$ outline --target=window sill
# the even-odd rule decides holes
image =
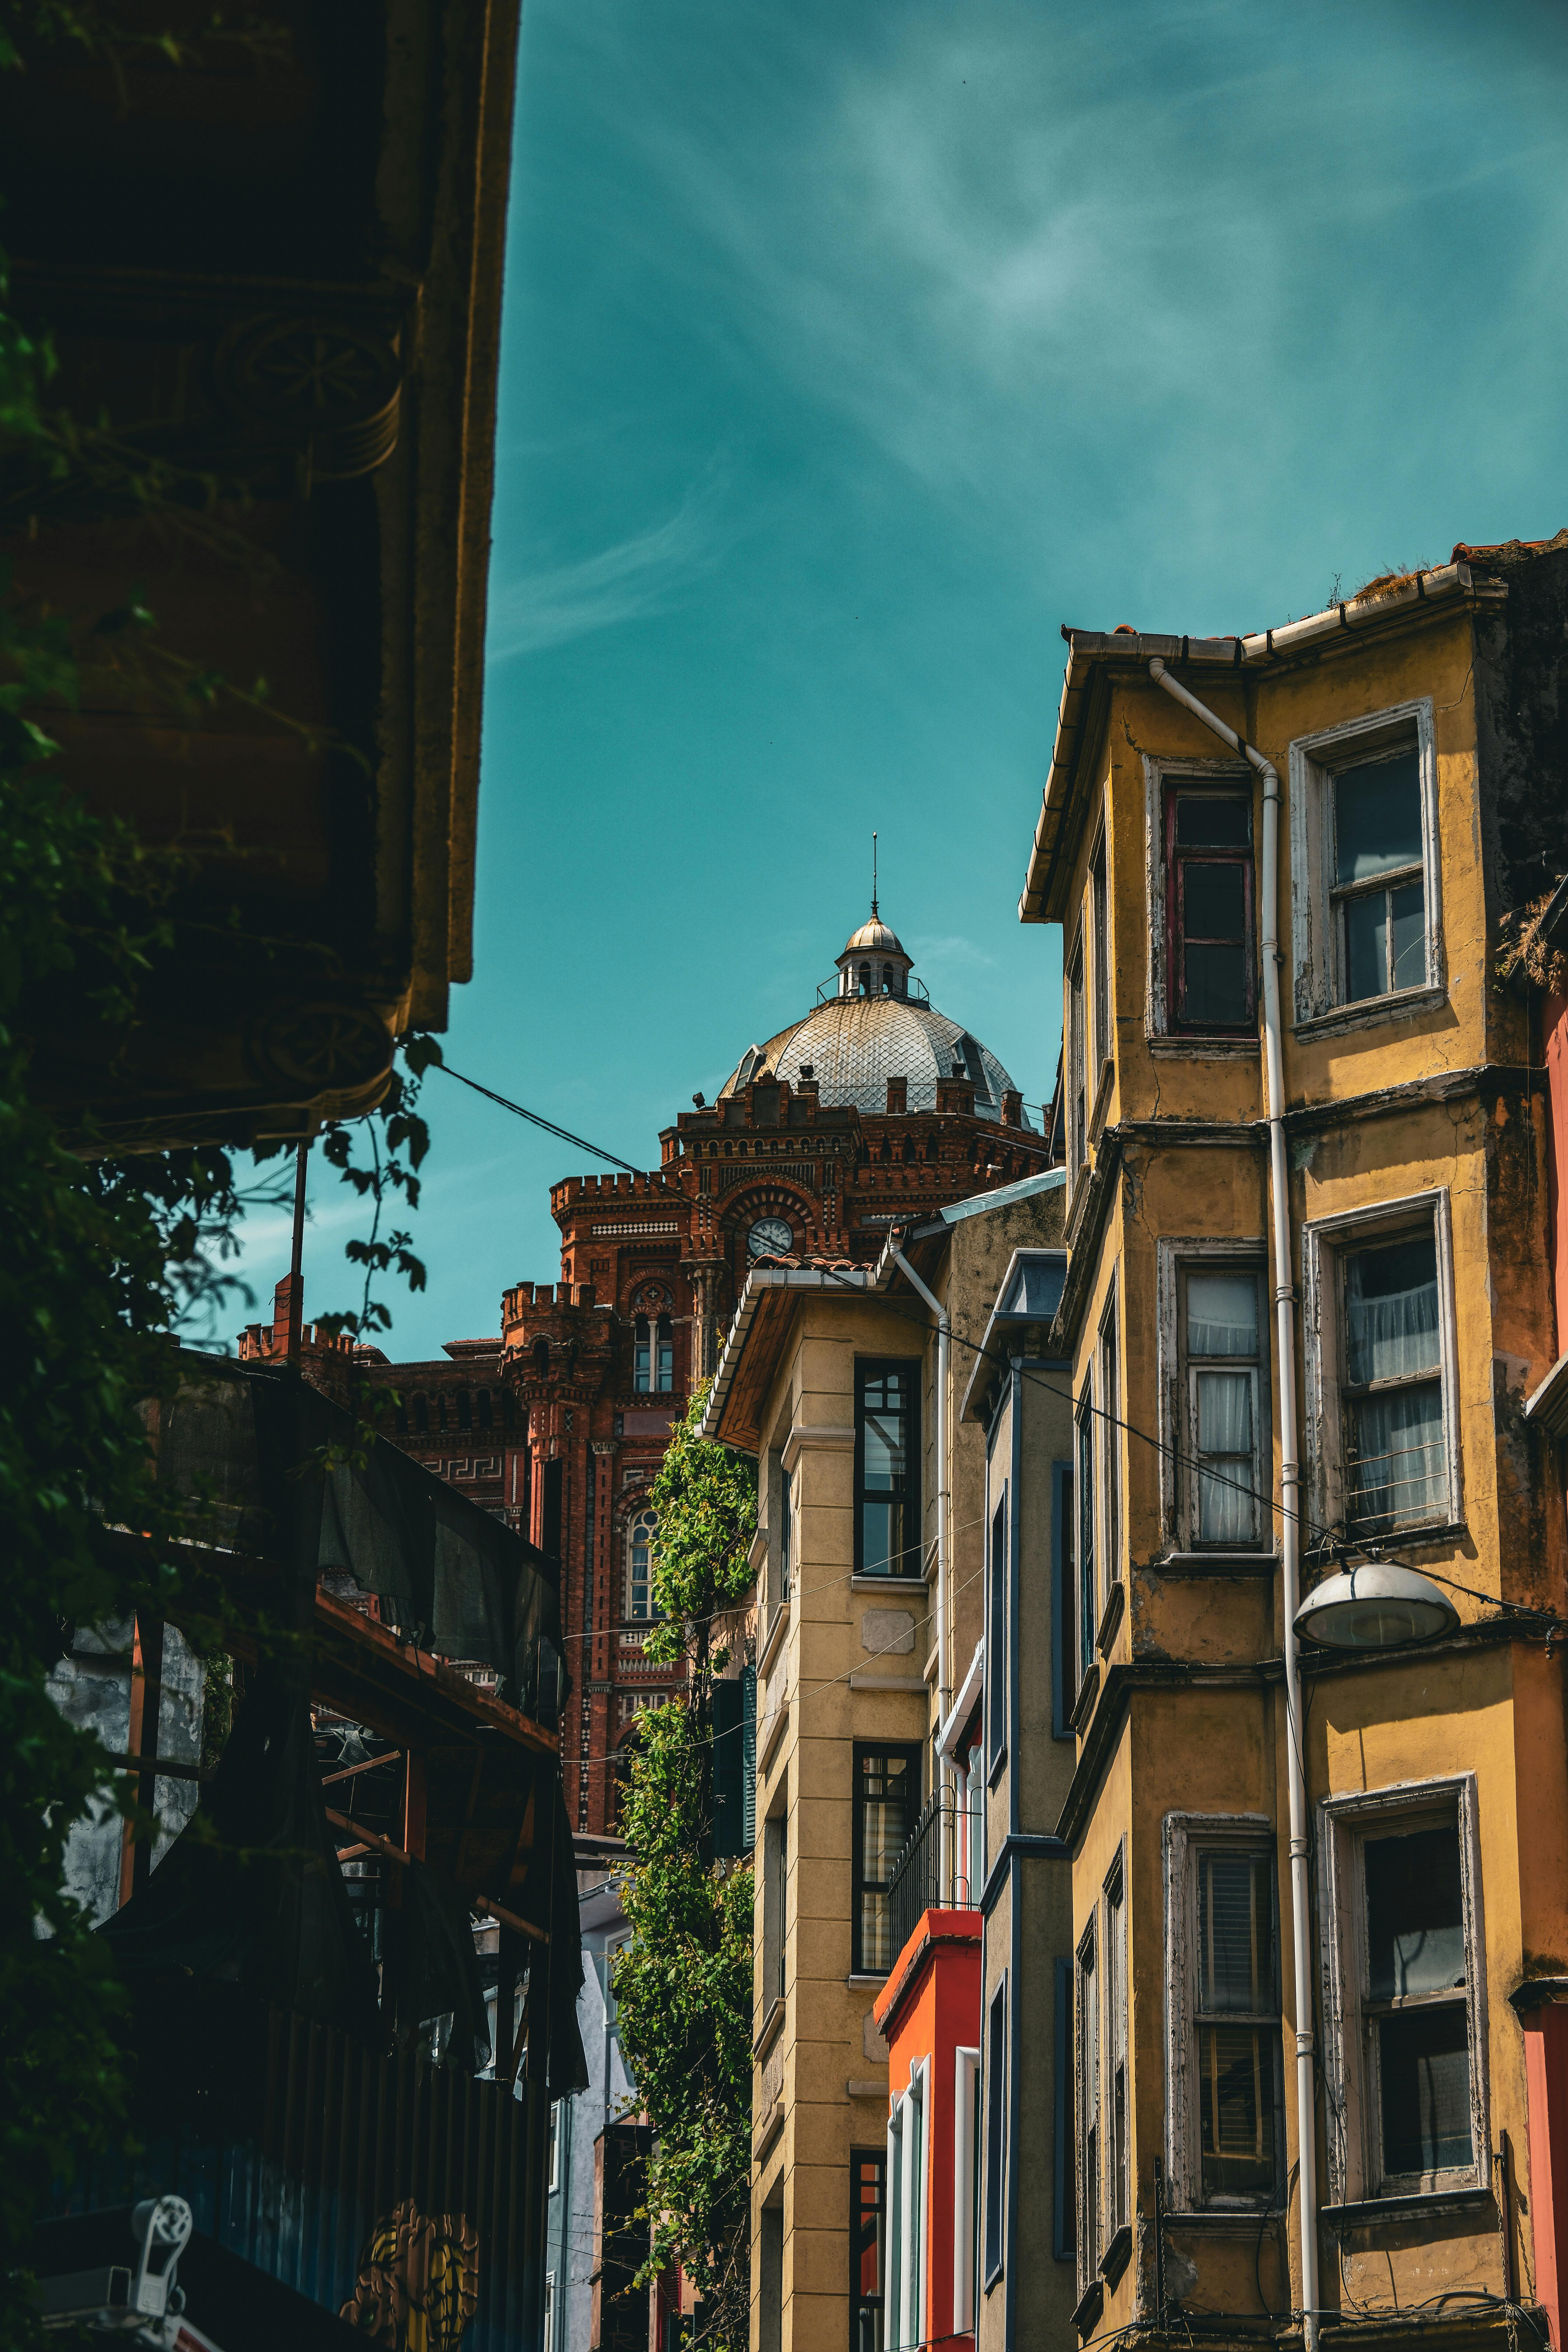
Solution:
[[[1119,1578],[1110,1587],[1095,1640],[1095,1645],[1101,1656],[1107,1658],[1125,1611],[1126,1600],[1125,1584]]]
[[[1293,1035],[1305,1042],[1404,1019],[1426,1011],[1439,1009],[1447,1003],[1447,985],[1439,982],[1333,1008],[1329,1012],[1297,1020],[1293,1025]]]
[[[1087,2337],[1093,2332],[1103,2308],[1105,2289],[1103,2283],[1097,2275],[1091,2281],[1073,2311],[1071,2323],[1080,2337]]]
[[[893,1591],[907,1594],[924,1594],[927,1590],[927,1580],[923,1577],[897,1576],[878,1572],[858,1572],[851,1574],[850,1587],[853,1591]]]
[[[790,1621],[792,1604],[785,1599],[775,1611],[757,1662],[758,1674],[765,1674],[776,1654]]]
[[[881,1989],[888,1981],[887,1972],[852,1971],[845,1980],[847,1988],[853,1990],[868,1988]]]
[[[1257,2240],[1260,2230],[1269,2220],[1280,2224],[1284,2217],[1275,2207],[1236,2207],[1197,2208],[1188,2210],[1167,2209],[1164,2219],[1167,2228],[1213,2236],[1233,2235],[1249,2242]]]
[[[1068,1718],[1071,1730],[1075,1735],[1081,1736],[1093,1712],[1100,1679],[1100,1666],[1096,1662],[1086,1670],[1074,1705]]]
[[[1352,2202],[1323,2205],[1320,2216],[1328,2226],[1342,2229],[1423,2219],[1484,2211],[1496,2217],[1496,2201],[1490,2187],[1470,2186],[1454,2189],[1400,2193]]]
[[[1095,1098],[1088,1125],[1088,1139],[1091,1150],[1097,1147],[1103,1130],[1114,1085],[1114,1063],[1108,1057],[1102,1062],[1096,1086]]]
[[[1100,2276],[1108,2291],[1113,2291],[1128,2265],[1132,2252],[1132,2231],[1130,2224],[1124,2223],[1114,2232],[1100,2264]]]
[[[1450,1549],[1468,1543],[1470,1534],[1466,1521],[1456,1521],[1435,1524],[1423,1522],[1394,1528],[1386,1533],[1365,1538],[1365,1543],[1379,1547],[1396,1546],[1402,1552],[1413,1549]],[[1330,1572],[1340,1547],[1310,1548],[1305,1554],[1305,1564]],[[1357,1538],[1349,1538],[1351,1549],[1359,1549]]]
[[[1146,1045],[1151,1056],[1157,1059],[1257,1060],[1260,1050],[1260,1040],[1255,1033],[1240,1037],[1162,1033],[1146,1034]]]
[[[1173,1551],[1150,1563],[1151,1571],[1161,1574],[1218,1576],[1236,1575],[1249,1577],[1272,1576],[1279,1564],[1278,1555],[1271,1551],[1263,1552],[1216,1550]]]
[[[775,1996],[770,2004],[760,2032],[752,2046],[753,2063],[762,2063],[784,2023],[785,2003],[784,1996]]]

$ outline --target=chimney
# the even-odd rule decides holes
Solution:
[[[1017,1127],[1022,1125],[1022,1095],[1018,1090],[1006,1090],[1002,1097],[1002,1120],[1004,1125]]]
[[[939,1079],[937,1085],[937,1111],[942,1115],[973,1116],[974,1087],[972,1080],[954,1078]]]
[[[297,1278],[290,1275],[282,1278],[276,1286],[275,1292],[270,1352],[279,1357],[287,1355],[290,1325],[290,1311],[293,1306]],[[299,1287],[301,1293],[300,1308],[302,1318],[302,1294],[303,1283],[301,1276],[299,1279]]]
[[[906,1115],[908,1108],[907,1094],[908,1088],[907,1076],[900,1076],[888,1077],[886,1108],[889,1115]]]

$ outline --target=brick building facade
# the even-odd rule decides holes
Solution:
[[[648,1495],[675,1419],[710,1369],[754,1259],[788,1255],[858,1265],[876,1261],[891,1226],[1036,1172],[1051,1159],[1049,1138],[1026,1124],[1020,1095],[996,1058],[960,1024],[931,1008],[900,940],[874,916],[850,937],[810,1012],[744,1054],[712,1106],[700,1097],[660,1134],[660,1166],[646,1173],[568,1178],[552,1188],[551,1207],[563,1236],[559,1280],[518,1283],[503,1292],[500,1337],[447,1342],[444,1360],[375,1367],[397,1391],[396,1442],[524,1532],[562,1567],[562,1618],[571,1685],[562,1738],[567,1811],[580,1835],[614,1832],[617,1773],[635,1715],[672,1689],[676,1674],[647,1660]],[[241,1352],[283,1345],[282,1307],[275,1328],[251,1326]]]

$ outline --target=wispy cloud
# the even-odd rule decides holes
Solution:
[[[488,655],[493,662],[555,646],[670,608],[687,587],[718,565],[728,543],[721,515],[723,480],[715,467],[688,491],[676,510],[660,522],[584,557],[503,582],[490,595]]]

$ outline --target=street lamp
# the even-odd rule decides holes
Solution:
[[[1297,1635],[1322,1646],[1346,1652],[1384,1651],[1429,1642],[1457,1629],[1459,1614],[1444,1592],[1429,1580],[1410,1569],[1371,1559],[1341,1570],[1321,1581],[1307,1597],[1294,1619]]]

